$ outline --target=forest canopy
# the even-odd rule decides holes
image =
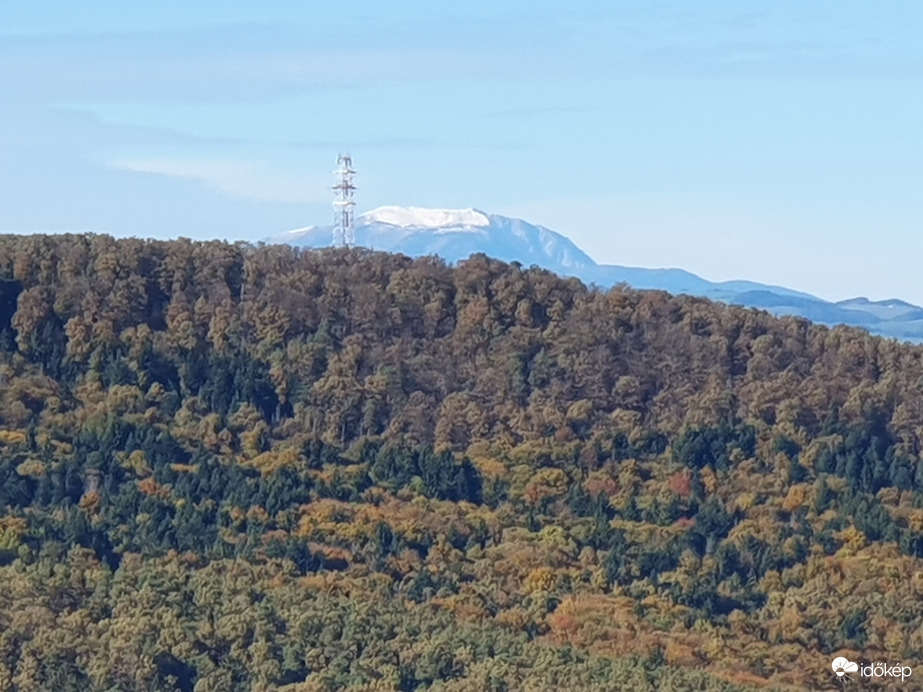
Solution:
[[[639,689],[713,690],[829,686],[832,656],[919,664],[923,659],[923,348],[698,299],[619,287],[604,292],[541,270],[474,256],[459,265],[354,249],[302,251],[290,247],[69,235],[0,237],[0,690],[126,689],[448,690]]]

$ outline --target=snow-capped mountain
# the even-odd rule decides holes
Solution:
[[[710,282],[682,269],[653,269],[598,264],[566,237],[552,230],[518,219],[486,213],[475,209],[432,209],[416,207],[383,206],[356,217],[355,242],[362,247],[414,256],[437,255],[452,264],[479,252],[504,261],[537,266],[607,288],[623,282],[640,289],[659,289],[674,293],[683,293],[766,310],[777,315],[796,315],[827,325],[845,324],[862,327],[875,334],[913,341],[923,341],[923,308],[899,300],[875,301],[859,298],[833,303],[808,294],[781,287],[746,281]],[[266,242],[285,243],[300,247],[321,248],[332,243],[332,226],[311,226],[269,238]]]
[[[383,206],[357,217],[355,225],[356,242],[359,246],[416,256],[435,254],[452,263],[480,252],[507,262],[518,261],[527,266],[535,264],[563,274],[578,275],[578,271],[596,266],[595,262],[565,237],[549,229],[520,220],[486,213],[473,209],[448,210],[413,207]],[[332,226],[315,226],[296,230],[272,239],[276,242],[286,242],[296,246],[318,248],[330,245],[332,240]]]

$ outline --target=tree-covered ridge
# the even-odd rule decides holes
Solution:
[[[567,682],[576,689],[724,689],[726,685],[827,686],[833,652],[865,660],[923,662],[923,464],[923,349],[686,297],[617,288],[604,293],[544,272],[474,257],[453,270],[438,261],[359,251],[300,252],[287,247],[121,240],[100,236],[0,237],[0,689],[266,689],[547,689]]]

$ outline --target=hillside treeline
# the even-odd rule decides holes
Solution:
[[[828,686],[833,653],[868,661],[923,663],[923,463],[923,349],[702,300],[618,287],[604,292],[552,274],[475,256],[453,269],[438,261],[356,250],[300,251],[285,247],[73,236],[0,237],[0,689],[41,689],[542,690],[568,683],[576,689],[730,689],[735,686]]]

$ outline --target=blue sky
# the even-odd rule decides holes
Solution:
[[[569,236],[598,261],[638,266],[680,266],[713,280],[744,278],[786,285],[831,299],[899,297],[923,304],[923,194],[923,6],[916,2],[772,1],[490,2],[373,2],[330,3],[161,0],[157,3],[3,0],[0,9],[0,232],[85,230],[135,236],[252,239],[331,220],[330,174],[339,151],[351,151],[359,173],[359,212],[384,204],[477,208],[542,223]]]

